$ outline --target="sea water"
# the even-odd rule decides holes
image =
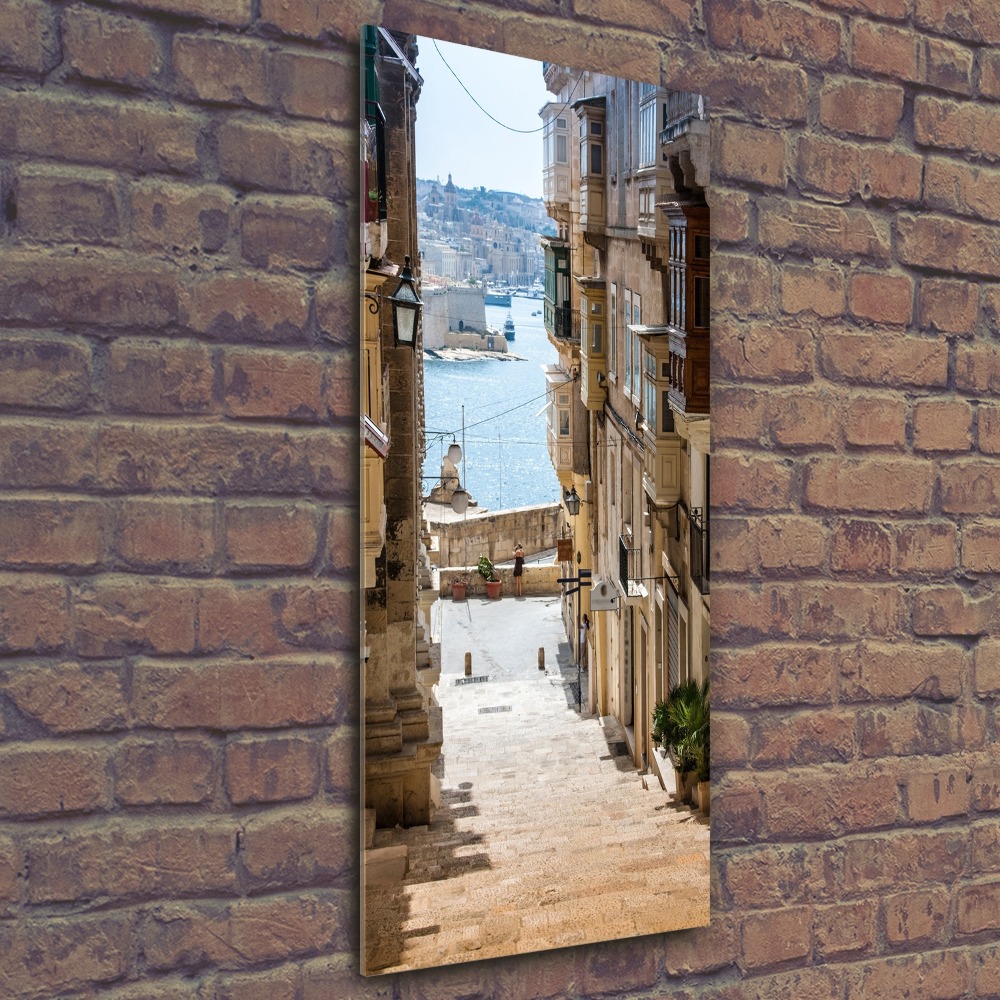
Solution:
[[[458,361],[438,359],[424,354],[426,445],[423,488],[425,497],[441,474],[441,459],[453,441],[462,446],[463,404],[465,427],[463,457],[458,473],[477,504],[492,511],[533,504],[559,502],[559,486],[547,449],[546,383],[541,366],[557,362],[556,349],[549,343],[543,324],[543,300],[514,296],[510,307],[486,306],[486,322],[500,331],[509,311],[515,324],[515,338],[508,349],[525,360],[478,359]]]

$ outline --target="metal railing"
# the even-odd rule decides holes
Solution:
[[[639,582],[641,578],[641,550],[637,548],[631,548],[625,536],[619,536],[619,569],[621,586],[626,595],[635,596],[639,591]]]
[[[692,582],[697,586],[701,594],[708,594],[710,573],[709,549],[710,539],[708,518],[703,518],[705,511],[701,508],[692,508],[690,512],[690,570]]]

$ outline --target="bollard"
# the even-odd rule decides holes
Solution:
[[[538,647],[538,670],[545,670],[545,647]]]
[[[465,652],[465,676],[470,676],[472,672],[472,655],[470,651]]]

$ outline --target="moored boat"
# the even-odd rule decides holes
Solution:
[[[512,314],[508,312],[504,325],[503,331],[505,339],[509,342],[515,341],[515,326],[512,318]]]

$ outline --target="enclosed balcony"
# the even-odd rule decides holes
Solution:
[[[570,289],[570,269],[569,246],[564,240],[550,239],[542,240],[544,255],[544,288],[543,323],[549,336],[561,340],[579,342],[579,318],[571,308]]]
[[[643,489],[653,504],[663,507],[675,504],[681,498],[681,436],[675,431],[674,414],[669,401],[669,376],[670,366],[669,343],[670,328],[665,326],[642,326],[633,328],[642,343],[642,429],[644,442]]]
[[[575,278],[580,288],[581,297],[580,335],[581,353],[581,400],[588,410],[602,411],[606,400],[607,368],[605,338],[606,306],[606,286],[604,277],[579,276]]]
[[[710,412],[709,405],[710,375],[709,340],[708,335],[690,335],[681,330],[671,329],[669,336],[669,405],[682,414],[706,414]]]
[[[572,376],[557,365],[545,365],[543,370],[546,381],[547,405],[548,418],[547,425],[547,443],[551,462],[558,477],[571,477],[574,465],[573,418],[573,392],[574,382]]]
[[[568,222],[571,205],[571,194],[570,117],[564,104],[554,102],[544,106],[541,112],[543,120],[543,198],[547,214],[555,220]]]
[[[580,171],[580,206],[579,225],[585,231],[604,234],[607,222],[605,195],[605,97],[593,97],[577,101],[573,106],[579,119],[580,151],[579,167]]]

